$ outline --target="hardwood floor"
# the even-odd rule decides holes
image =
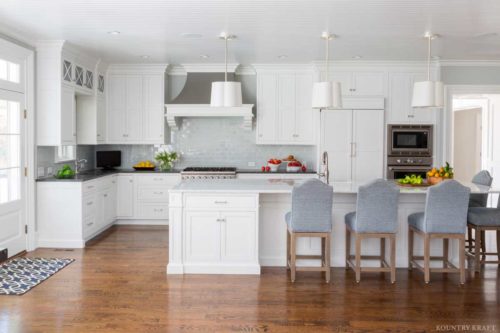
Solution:
[[[76,261],[23,296],[0,296],[0,332],[249,332],[365,332],[369,331],[402,332],[452,331],[455,327],[445,325],[496,325],[487,327],[491,332],[500,331],[500,278],[497,266],[491,265],[475,276],[468,271],[466,286],[459,286],[458,275],[432,274],[430,285],[425,285],[422,273],[398,269],[396,285],[390,284],[388,275],[377,273],[363,275],[360,284],[355,283],[354,273],[341,268],[332,269],[331,284],[326,284],[321,273],[299,271],[296,282],[292,285],[285,268],[264,268],[261,276],[166,276],[168,231],[166,227],[134,226],[116,226],[85,249],[68,251],[40,249],[25,255],[32,257],[71,257]],[[464,327],[461,331],[473,331],[473,327]]]

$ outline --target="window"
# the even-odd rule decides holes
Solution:
[[[0,59],[0,80],[3,80],[15,83],[20,83],[20,65],[15,63]]]
[[[20,178],[21,170],[21,111],[19,102],[4,99],[0,99],[0,204],[5,203],[21,199],[21,182]]]
[[[56,148],[55,158],[55,162],[58,163],[63,162],[67,162],[75,160],[76,156],[76,147],[72,145],[68,145],[70,146],[60,146]]]

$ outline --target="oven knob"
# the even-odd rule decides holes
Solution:
[[[413,163],[413,160],[409,159],[408,158],[406,162],[409,164]]]
[[[399,159],[396,160],[397,163],[401,163],[401,160]]]

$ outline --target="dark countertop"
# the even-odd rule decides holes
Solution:
[[[101,170],[96,169],[94,170],[88,170],[80,172],[80,173],[72,178],[64,179],[59,179],[52,176],[37,179],[38,182],[83,182],[114,174],[125,173],[144,174],[148,174],[153,173],[158,174],[162,173],[167,174],[176,174],[180,173],[181,169],[174,169],[167,171],[157,170],[151,170],[139,171],[132,169]]]
[[[114,174],[124,173],[145,174],[153,173],[160,174],[162,173],[167,174],[178,174],[183,170],[177,169],[173,169],[168,171],[154,170],[137,171],[133,169],[100,170],[96,169],[94,170],[88,170],[80,172],[80,173],[72,178],[64,179],[59,179],[52,176],[37,179],[38,182],[81,182],[88,181],[102,177]],[[263,172],[258,169],[238,169],[236,173],[247,174],[303,174],[316,174],[316,171],[309,170],[305,172],[298,172],[290,173],[282,170],[275,172]]]

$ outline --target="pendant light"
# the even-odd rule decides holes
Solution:
[[[325,40],[326,47],[325,72],[325,80],[322,82],[318,82],[314,83],[313,87],[312,102],[312,107],[317,109],[336,108],[341,108],[342,106],[341,87],[340,82],[333,82],[328,80],[329,70],[329,41],[337,37],[336,36],[327,32],[323,32],[321,38]]]
[[[423,37],[427,38],[428,43],[427,72],[427,81],[414,82],[412,101],[412,107],[417,108],[439,108],[443,107],[444,103],[444,87],[442,81],[431,81],[430,77],[431,45],[432,40],[439,37],[439,35],[434,35],[429,32]]]
[[[235,35],[231,35],[226,33],[222,33],[219,38],[225,40],[225,74],[223,82],[212,82],[211,101],[210,105],[213,107],[237,107],[242,105],[241,82],[235,82],[227,81],[227,63],[228,45],[228,41],[233,40],[237,38]]]

